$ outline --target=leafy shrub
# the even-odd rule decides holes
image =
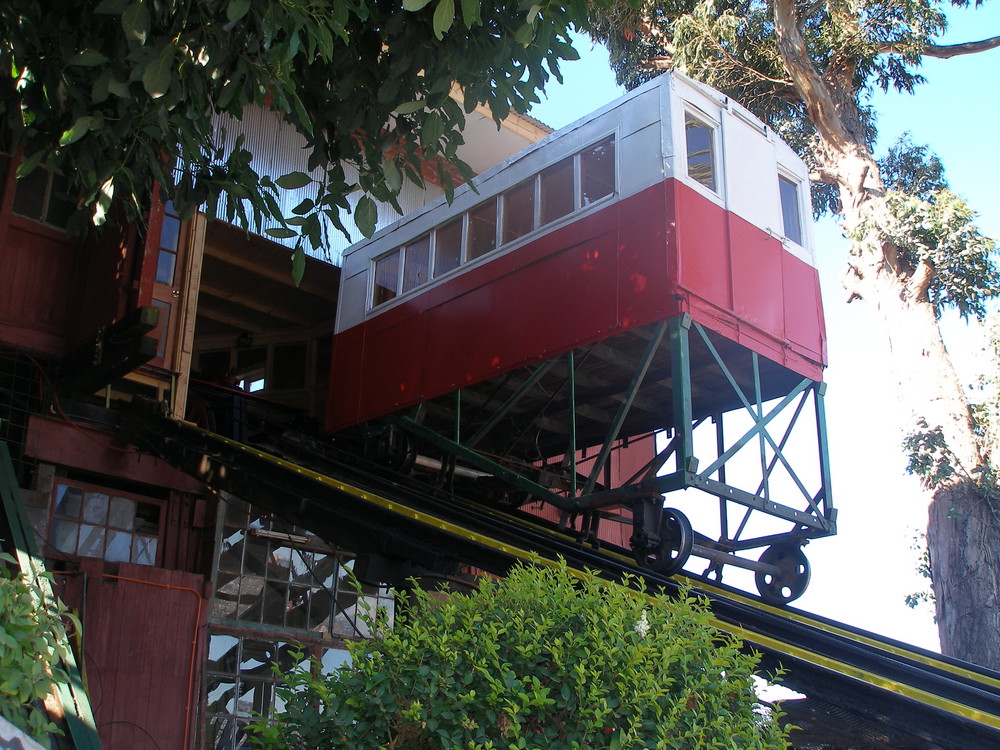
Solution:
[[[786,747],[785,731],[774,717],[759,711],[751,679],[757,659],[741,652],[738,640],[714,630],[705,603],[683,592],[680,598],[655,600],[631,588],[589,578],[580,580],[562,564],[555,568],[518,567],[504,580],[485,579],[473,595],[440,597],[417,590],[407,596],[396,626],[374,641],[352,644],[352,663],[325,677],[307,666],[287,675],[281,714],[255,725],[258,746],[272,750],[291,748],[443,748],[461,750],[670,748],[759,750]]]
[[[60,604],[45,596],[43,587],[23,574],[12,572],[4,563],[16,562],[8,555],[0,553],[0,715],[39,740],[49,734],[62,732],[49,719],[40,703],[53,689],[55,684],[68,682],[68,675],[55,665],[65,654],[62,617],[65,613]]]

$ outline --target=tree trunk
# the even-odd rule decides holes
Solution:
[[[851,293],[867,301],[884,330],[893,371],[883,388],[894,382],[896,396],[912,411],[912,424],[902,426],[905,432],[919,432],[921,420],[930,430],[940,428],[947,446],[947,460],[955,473],[924,493],[929,516],[927,537],[942,653],[996,669],[1000,668],[1000,561],[997,550],[1000,528],[992,502],[974,482],[985,462],[966,396],[945,346],[935,312],[917,284],[920,273],[896,271],[895,249],[874,236],[856,238],[852,254]],[[853,211],[850,206],[865,206],[868,211],[879,210],[880,197],[855,195],[844,203],[848,228],[857,227],[863,211]]]
[[[936,492],[930,507],[927,537],[932,566],[934,591],[942,653],[996,669],[1000,664],[1000,585],[996,574],[1000,566],[1000,528],[993,508],[974,484],[964,481]]]

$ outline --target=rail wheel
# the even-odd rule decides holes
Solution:
[[[366,457],[398,473],[407,474],[413,468],[417,455],[416,447],[411,436],[403,431],[392,427],[369,438],[365,447]]]
[[[800,597],[808,586],[810,578],[810,568],[808,560],[800,547],[793,544],[776,544],[766,549],[759,559],[760,562],[778,568],[778,572],[774,574],[756,573],[755,578],[757,588],[763,600],[771,605],[784,605]]]
[[[639,564],[663,575],[672,575],[681,570],[691,553],[693,542],[693,531],[689,520],[680,510],[665,507],[660,515],[659,530],[660,543],[657,547],[636,548],[635,553],[636,559]]]

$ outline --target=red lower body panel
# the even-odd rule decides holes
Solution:
[[[733,215],[682,184],[669,180],[548,233],[398,304],[335,336],[326,427],[333,431],[431,399],[502,373],[664,318],[688,312],[697,322],[807,377],[819,381],[825,361],[825,335],[816,269],[788,252],[777,238]]]

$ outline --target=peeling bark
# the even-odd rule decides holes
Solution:
[[[929,510],[927,536],[934,579],[933,585],[942,651],[951,656],[993,667],[1000,663],[1000,588],[995,572],[1000,566],[1000,525],[993,510],[975,485],[965,482],[937,491]]]

